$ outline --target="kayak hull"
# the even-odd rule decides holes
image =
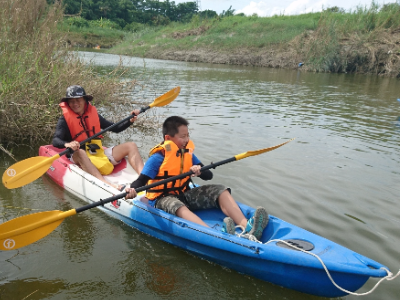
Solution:
[[[132,200],[120,199],[98,207],[106,213],[132,227],[161,240],[181,248],[200,257],[237,271],[274,284],[309,294],[325,297],[340,297],[349,293],[338,289],[329,278],[321,262],[311,254],[318,255],[325,265],[336,284],[348,291],[355,292],[371,277],[383,277],[388,275],[383,268],[387,267],[364,256],[317,235],[270,215],[268,224],[259,243],[221,232],[224,215],[219,209],[208,209],[195,212],[210,228],[195,224],[155,208],[142,194]],[[121,192],[88,174],[64,157],[59,157],[47,171],[51,179],[68,191],[88,203],[93,203]],[[104,177],[109,181],[120,184],[130,183],[138,177],[125,159],[110,175]],[[64,150],[47,145],[39,148],[39,155],[50,157]],[[254,212],[254,208],[238,202],[239,207],[248,219]],[[304,251],[295,250],[286,243],[303,247]]]

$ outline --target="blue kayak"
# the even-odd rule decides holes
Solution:
[[[278,285],[306,293],[326,297],[337,297],[347,295],[332,283],[319,260],[305,252],[309,252],[318,255],[324,263],[336,284],[349,291],[355,291],[362,287],[370,277],[383,277],[387,275],[386,271],[382,269],[387,267],[324,238],[286,222],[274,216],[269,215],[269,223],[261,239],[261,244],[240,237],[222,233],[221,229],[225,215],[218,209],[209,209],[196,212],[198,216],[206,222],[210,229],[168,214],[155,208],[143,198],[132,201],[131,216],[125,217],[111,211],[105,211],[129,225],[145,233],[181,248],[205,259],[235,270]],[[254,208],[238,203],[246,218],[253,216]],[[297,251],[296,246],[305,251]]]
[[[365,284],[370,277],[384,277],[388,275],[389,270],[386,266],[324,238],[270,215],[268,224],[259,243],[246,239],[237,235],[222,233],[221,229],[225,215],[218,209],[201,210],[195,212],[210,228],[195,224],[155,208],[152,203],[145,198],[143,194],[132,200],[119,199],[97,207],[106,213],[139,230],[154,237],[181,248],[200,257],[237,271],[280,286],[306,293],[324,297],[340,297],[356,291]],[[56,183],[89,204],[116,195],[119,191],[88,174],[63,156],[53,162],[47,173]],[[132,181],[138,176],[124,159],[121,164],[115,168],[112,174],[104,177],[111,182],[124,184]],[[41,156],[52,157],[63,150],[49,146],[41,146],[39,152]],[[239,202],[239,206],[246,217],[251,217],[255,209]],[[328,276],[324,266],[328,270],[332,280]]]

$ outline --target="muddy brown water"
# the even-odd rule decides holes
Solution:
[[[305,73],[300,70],[283,70],[189,63],[146,59],[125,59],[132,66],[130,77],[139,78],[148,88],[142,93],[138,89],[133,97],[143,97],[151,100],[176,86],[181,86],[182,90],[178,98],[166,108],[157,108],[157,114],[164,116],[182,115],[189,119],[191,136],[196,145],[196,153],[205,164],[225,159],[243,152],[276,145],[291,138],[295,140],[279,149],[216,168],[213,181],[231,186],[235,199],[253,206],[262,205],[273,215],[327,238],[386,265],[395,273],[400,269],[400,125],[399,80],[362,75]],[[106,215],[96,208],[84,213],[68,218],[50,235],[27,247],[9,252],[0,252],[0,299],[269,299],[319,299],[314,297],[267,283],[198,258],[180,249],[139,232]],[[83,206],[84,202],[65,192],[44,176],[27,186],[10,191],[0,185],[0,223],[21,215],[48,210],[66,210]],[[159,138],[154,136],[144,137],[137,132],[107,136],[107,145],[133,139],[139,143],[143,158]],[[372,294],[361,299],[398,299],[400,278],[394,281],[382,283]],[[101,66],[106,74],[108,68],[119,64],[120,56],[97,53],[81,53],[81,57]],[[19,160],[37,155],[37,147],[14,148],[15,157]],[[0,152],[0,169],[4,170],[15,162]],[[359,292],[366,292],[376,284],[377,279],[370,279]],[[342,299],[360,299],[355,296],[347,296]]]

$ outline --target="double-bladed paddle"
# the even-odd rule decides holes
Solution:
[[[67,149],[51,157],[47,157],[39,156],[26,159],[14,164],[5,171],[2,178],[2,182],[6,188],[11,189],[20,187],[30,183],[42,176],[50,167],[55,160],[71,151],[71,149]],[[155,99],[151,104],[146,107],[141,108],[139,114],[153,107],[162,107],[172,102],[177,97],[180,92],[180,87],[177,87]],[[80,145],[82,145],[89,141],[134,117],[132,114],[124,119],[110,126],[90,137],[81,142]]]
[[[126,196],[126,192],[95,202],[79,208],[66,211],[49,211],[25,215],[6,222],[0,225],[0,250],[12,250],[20,248],[30,244],[46,236],[54,230],[65,218],[95,207],[106,204]],[[290,140],[275,146],[258,150],[250,151],[236,155],[228,159],[205,166],[201,167],[201,172],[228,163],[252,156],[257,155],[274,150],[286,144],[292,140]],[[177,180],[192,175],[193,171],[191,171],[144,186],[136,189],[137,193],[171,181]]]

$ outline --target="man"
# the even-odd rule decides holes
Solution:
[[[70,161],[79,165],[85,171],[102,181],[122,191],[124,186],[115,185],[107,181],[103,176],[112,172],[114,166],[127,156],[130,164],[139,175],[142,171],[144,164],[138,150],[137,145],[133,142],[127,142],[104,150],[101,143],[100,136],[81,146],[81,142],[113,124],[97,113],[96,109],[90,102],[94,97],[86,94],[85,90],[80,85],[74,85],[67,88],[66,97],[61,99],[60,104],[63,114],[58,121],[52,144],[58,148],[69,148],[73,150],[73,154],[69,157]],[[129,120],[109,130],[118,133],[128,128],[137,118],[139,110],[135,110],[130,113],[134,116]]]

